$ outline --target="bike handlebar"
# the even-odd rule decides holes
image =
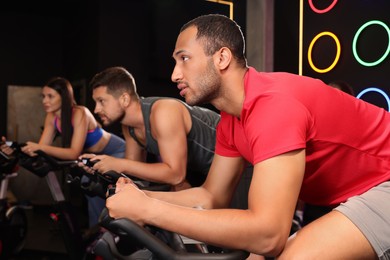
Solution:
[[[224,253],[201,253],[187,252],[183,250],[183,246],[180,250],[176,251],[154,235],[147,229],[128,219],[122,218],[118,219],[114,219],[109,216],[106,207],[102,212],[100,220],[101,225],[115,234],[121,237],[127,236],[126,237],[130,238],[151,251],[157,259],[190,260],[231,260],[246,259],[250,253],[240,250],[228,250]]]

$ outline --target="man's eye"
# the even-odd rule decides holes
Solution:
[[[181,58],[183,61],[187,61],[189,58],[187,56],[183,56]]]

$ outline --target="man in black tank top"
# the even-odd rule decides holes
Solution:
[[[91,160],[100,160],[94,166],[95,170],[103,173],[112,170],[130,175],[150,182],[170,184],[174,190],[178,190],[201,185],[206,177],[214,155],[216,127],[220,119],[220,115],[209,109],[189,105],[175,98],[156,97],[140,98],[137,93],[135,81],[131,74],[122,67],[111,67],[95,75],[90,84],[93,90],[93,98],[96,103],[95,111],[105,123],[119,121],[122,125],[122,131],[126,141],[126,154],[124,159],[111,157],[106,155],[97,155]],[[145,159],[147,154],[154,155],[159,159],[153,162],[149,162]]]

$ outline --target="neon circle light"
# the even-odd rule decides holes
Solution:
[[[376,92],[382,95],[386,100],[388,108],[389,113],[390,111],[390,99],[388,95],[382,90],[378,88],[374,87],[370,87],[363,90],[355,97],[359,99],[363,96],[363,95],[369,92]]]
[[[371,66],[375,66],[381,63],[388,55],[390,51],[390,30],[388,26],[384,23],[380,21],[376,20],[372,20],[368,22],[367,22],[361,26],[354,36],[352,50],[353,48],[353,54],[355,58],[361,65],[369,67]],[[379,57],[378,61],[371,62],[366,62],[361,59],[358,55],[356,48],[358,38],[361,32],[367,27],[374,24],[381,25],[382,27],[386,29],[388,36],[388,45],[387,49],[380,59]]]
[[[319,73],[325,73],[333,69],[337,63],[340,57],[341,49],[340,43],[336,35],[330,32],[325,31],[318,34],[318,35],[314,37],[309,46],[308,53],[308,61],[310,65],[313,70]],[[323,69],[319,69],[313,64],[312,57],[312,51],[314,44],[320,37],[325,36],[323,35],[327,35],[333,38],[335,42],[337,47],[337,51],[336,56],[332,64],[327,68]]]
[[[329,11],[336,5],[337,1],[338,0],[334,0],[327,8],[321,10],[316,8],[313,3],[313,0],[308,0],[309,5],[311,9],[315,12],[320,14],[325,13]]]

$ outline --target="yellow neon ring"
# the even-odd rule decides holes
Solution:
[[[325,32],[320,33],[315,37],[314,37],[309,46],[308,53],[308,61],[310,65],[313,70],[319,73],[325,73],[333,69],[337,63],[340,57],[341,49],[340,43],[336,35],[330,32],[323,31]],[[333,38],[336,44],[337,48],[336,58],[335,59],[331,65],[327,68],[323,69],[319,69],[313,64],[312,57],[312,51],[314,44],[320,37],[325,36],[323,35],[327,35]]]

